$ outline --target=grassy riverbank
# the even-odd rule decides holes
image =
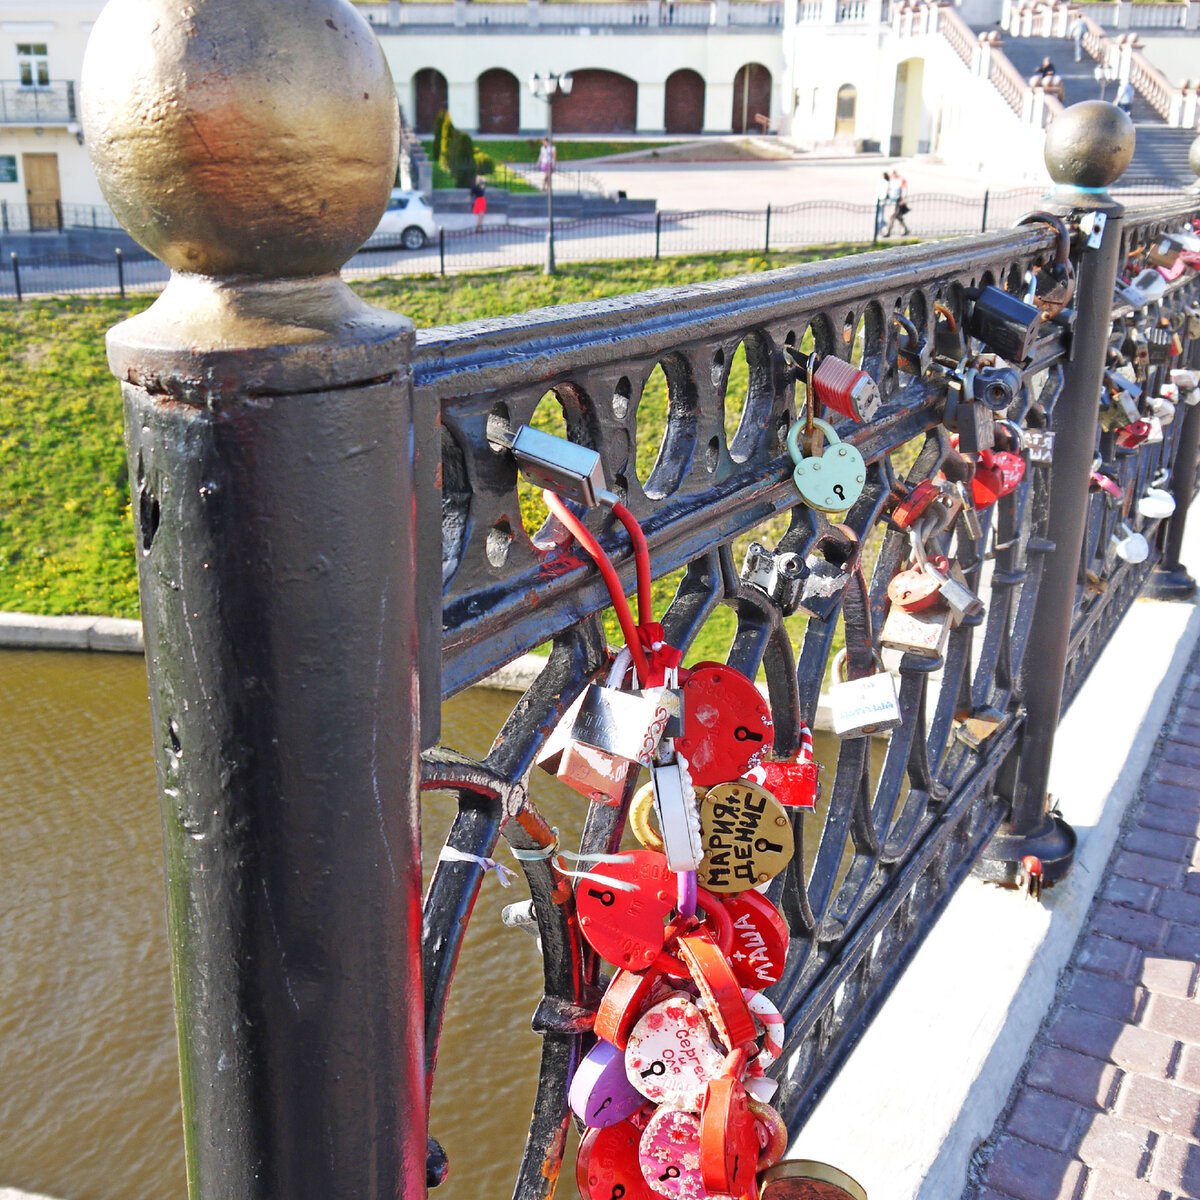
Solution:
[[[45,614],[138,615],[129,485],[122,442],[120,391],[105,362],[104,334],[113,324],[151,304],[153,297],[109,298],[60,297],[0,304],[0,609]],[[755,255],[725,254],[645,262],[569,265],[551,279],[532,269],[448,277],[391,278],[355,285],[370,302],[408,314],[421,327],[517,313],[534,308],[754,272],[835,253],[826,251]],[[641,435],[635,458],[643,480],[653,463],[666,420],[666,388],[657,368],[639,410]],[[729,392],[739,409],[746,385],[745,355],[738,349]],[[541,520],[540,497],[523,489],[522,508],[527,527],[535,529]],[[539,408],[538,423],[552,429],[562,420],[552,397]],[[713,654],[727,644],[730,624],[722,621],[703,650]],[[673,591],[673,581],[659,581],[659,607]]]

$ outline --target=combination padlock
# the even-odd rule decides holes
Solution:
[[[802,380],[810,380],[815,399],[821,404],[857,422],[869,421],[873,418],[881,403],[881,397],[877,384],[868,373],[833,355],[819,356],[802,352],[788,345],[785,351],[795,377]]]
[[[821,455],[805,456],[801,443],[804,421],[794,422],[788,434],[787,447],[795,465],[793,480],[802,500],[815,510],[830,513],[846,511],[857,501],[865,484],[866,473],[865,462],[856,447],[842,441],[830,423],[818,418],[811,423],[825,434],[826,444]]]

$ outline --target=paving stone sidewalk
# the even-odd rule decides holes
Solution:
[[[1032,1045],[1025,1067],[991,1136],[975,1155],[966,1200],[1200,1200],[1200,659],[1194,658],[1180,691],[1173,715],[1128,817],[1060,987],[1054,1007]],[[1102,731],[1097,731],[1097,752],[1102,752]]]

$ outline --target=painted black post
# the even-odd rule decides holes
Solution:
[[[126,299],[126,293],[123,252],[118,246],[115,250],[115,255],[117,267],[119,292],[121,298]]]
[[[445,230],[443,226],[439,226],[438,233],[439,261],[440,276],[444,278],[446,273],[445,260]]]
[[[982,211],[980,233],[986,233],[987,229],[988,214],[990,194],[990,190],[985,189],[982,205]]]
[[[654,256],[656,261],[660,259],[661,255],[661,211],[656,210],[655,215],[655,252]]]
[[[771,206],[768,202],[765,212],[765,228],[764,255],[769,255],[770,251],[771,208]]]
[[[376,226],[395,176],[398,123],[394,85],[370,28],[345,0],[312,0],[301,11],[266,0],[218,0],[186,10],[173,0],[113,0],[96,21],[83,68],[82,117],[99,182],[119,221],[174,272],[156,304],[109,333],[109,362],[122,384],[165,855],[190,1200],[415,1200],[425,1194],[426,1145],[418,801],[418,707],[419,678],[417,617],[437,583],[416,567],[418,538],[438,538],[437,528],[416,528],[438,499],[415,494],[415,446],[437,443],[434,419],[413,409],[411,321],[362,304],[336,273]],[[197,169],[196,128],[228,151],[219,177]],[[188,37],[151,36],[167,20],[186,23]],[[155,86],[172,103],[142,104]],[[163,177],[180,184],[168,199],[158,187]]]
[[[1044,885],[1051,885],[1066,875],[1074,858],[1075,836],[1069,825],[1049,810],[1047,779],[1059,718],[1081,550],[1089,502],[1089,479],[1121,241],[1124,209],[1104,191],[1127,167],[1135,143],[1132,121],[1113,105],[1094,100],[1071,106],[1047,133],[1046,162],[1056,186],[1048,201],[1064,215],[1103,214],[1106,222],[1098,247],[1088,247],[1078,234],[1074,244],[1076,317],[1071,357],[1065,368],[1064,386],[1052,413],[1056,437],[1050,480],[1050,503],[1047,537],[1055,548],[1046,554],[1031,631],[1017,687],[1026,709],[1008,818],[986,850],[977,871],[986,878],[1014,883],[1024,855],[1034,855],[1042,861]]]
[[[14,282],[15,295],[18,302],[23,300],[18,254],[15,251],[10,253],[11,264]]]

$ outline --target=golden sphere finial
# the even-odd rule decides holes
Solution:
[[[1048,127],[1044,150],[1044,159],[1052,179],[1060,186],[1093,189],[1107,188],[1119,178],[1132,160],[1135,142],[1135,129],[1129,116],[1113,104],[1097,100],[1088,100],[1071,105]]]
[[[102,190],[119,221],[137,241],[178,272],[276,279],[335,272],[376,228],[395,178],[399,130],[398,100],[385,58],[367,22],[344,0],[110,0],[95,23],[81,72],[81,116],[92,161]]]

